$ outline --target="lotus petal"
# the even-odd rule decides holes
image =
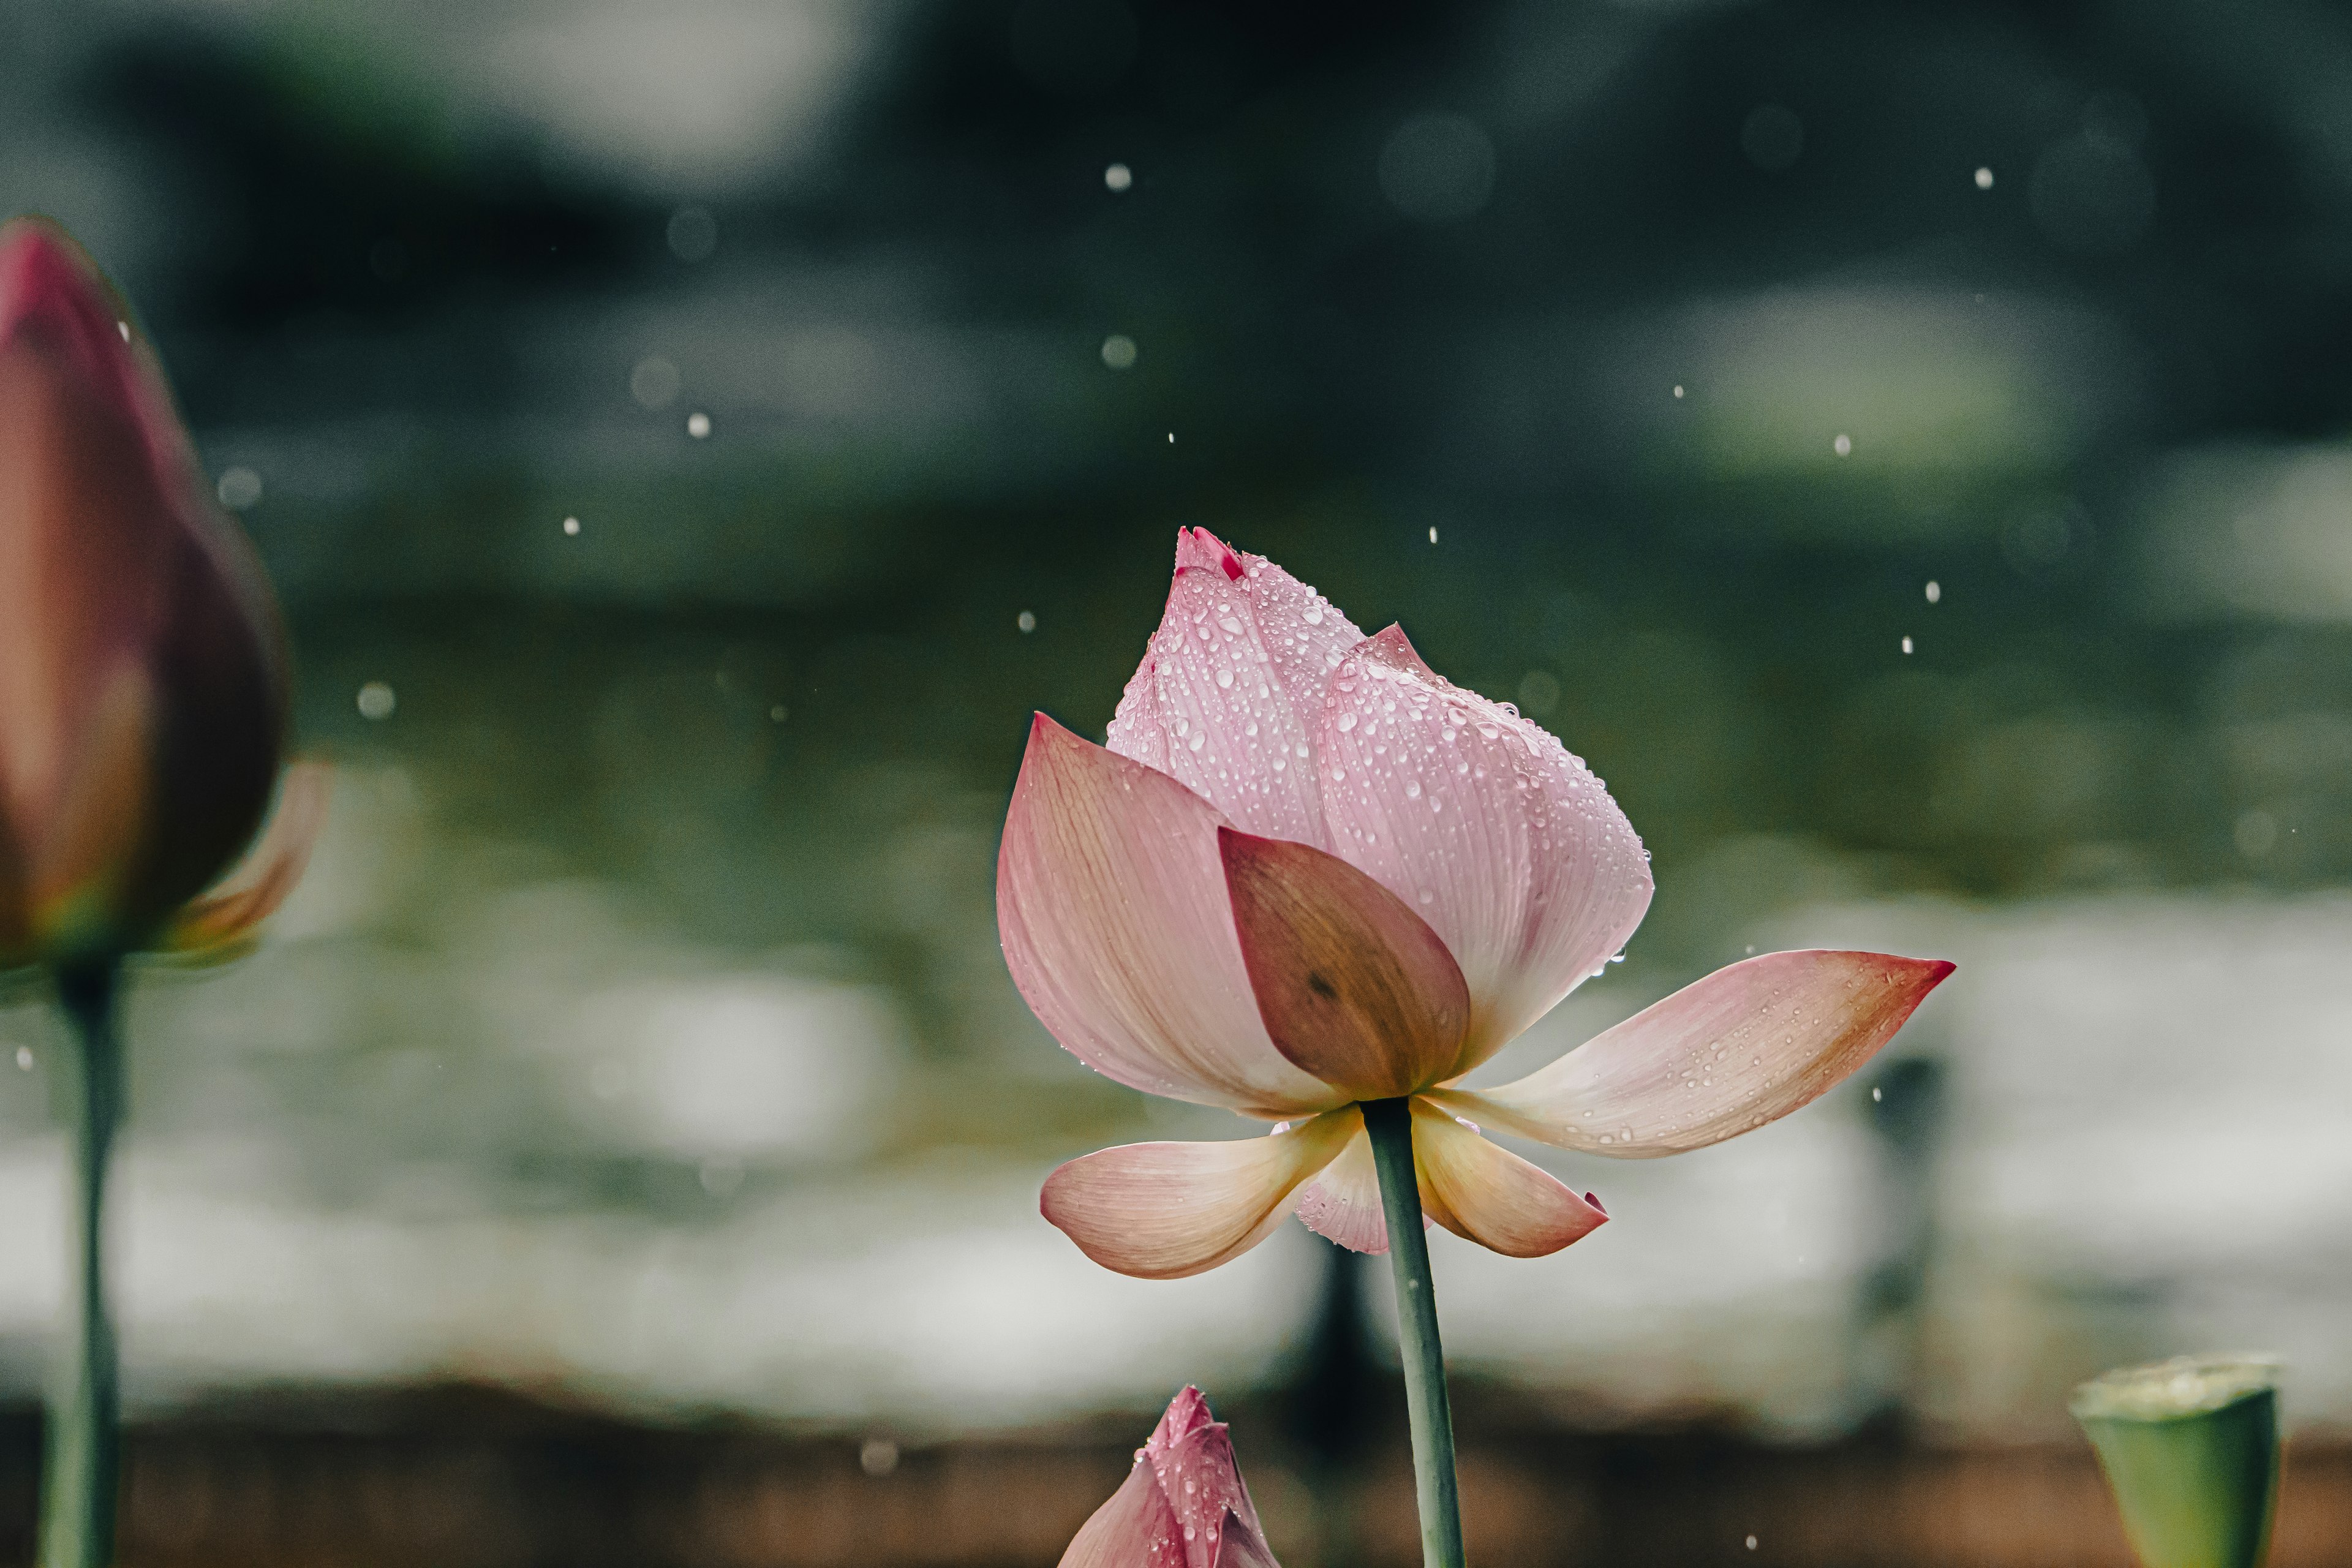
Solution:
[[[1108,747],[1177,778],[1248,832],[1328,847],[1313,753],[1326,688],[1344,652],[1362,636],[1334,605],[1264,557],[1238,553],[1202,529],[1180,530],[1175,571],[1166,610],[1108,730]]]
[[[1345,1114],[1328,1114],[1268,1136],[1222,1142],[1156,1142],[1115,1147],[1069,1162],[1049,1175],[1041,1197],[1041,1213],[1099,1265],[1141,1279],[1180,1278],[1209,1269],[1254,1247],[1293,1210],[1298,1187],[1335,1158],[1358,1122]]]
[[[1454,686],[1431,671],[1393,626],[1353,649],[1333,681],[1323,716],[1324,806],[1335,852],[1372,876],[1426,919],[1459,963],[1473,1000],[1474,1018],[1461,1072],[1491,1056],[1617,953],[1645,911],[1653,889],[1646,856],[1631,826],[1597,777],[1548,732],[1507,709]]]
[[[1216,836],[1221,820],[1213,807],[1164,773],[1088,743],[1041,715],[1035,721],[1006,823],[998,862],[999,932],[1013,980],[1031,1007],[1066,1048],[1109,1078],[1148,1092],[1272,1116],[1328,1109],[1345,1098],[1286,1060],[1266,1035],[1238,945]]]
[[[1218,837],[1243,955],[1267,1033],[1285,1058],[1356,1101],[1401,1096],[1455,1074],[1470,1015],[1470,1001],[1460,971],[1438,936],[1392,893],[1344,860],[1313,847],[1220,828]]]
[[[322,763],[300,763],[289,769],[281,785],[278,804],[259,839],[228,879],[183,910],[163,943],[164,951],[209,959],[238,951],[299,883],[326,819],[331,784],[331,771]]]
[[[1180,1527],[1188,1568],[1215,1568],[1230,1560],[1229,1546],[1242,1545],[1244,1562],[1269,1558],[1263,1542],[1263,1528],[1237,1467],[1226,1425],[1212,1422],[1176,1440],[1154,1466]],[[1241,1542],[1227,1542],[1228,1534],[1243,1538]]]
[[[1389,1243],[1376,1163],[1369,1138],[1360,1129],[1360,1113],[1352,1109],[1344,1114],[1356,1115],[1360,1128],[1335,1160],[1301,1188],[1296,1214],[1306,1226],[1336,1243],[1355,1251],[1370,1254],[1386,1253]]]
[[[1139,1458],[1126,1480],[1082,1526],[1061,1558],[1059,1568],[1186,1568],[1181,1536],[1172,1507],[1148,1463]]]
[[[1440,1090],[1432,1098],[1483,1124],[1566,1148],[1626,1158],[1654,1157],[1703,1147],[1752,1130],[1803,1106],[1851,1074],[1890,1038],[1929,991],[1955,969],[1952,963],[1858,952],[1811,950],[1768,953],[1720,969],[1606,1031],[1548,1067],[1507,1086],[1476,1091]]]
[[[1479,1132],[1425,1099],[1416,1098],[1412,1104],[1414,1152],[1423,1209],[1437,1225],[1506,1256],[1528,1258],[1549,1255],[1591,1233],[1607,1220],[1606,1213],[1538,1167],[1486,1140]]]

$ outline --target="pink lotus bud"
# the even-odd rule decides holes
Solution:
[[[1142,1449],[1126,1483],[1082,1527],[1061,1560],[1060,1568],[1278,1568],[1235,1462],[1227,1426],[1212,1419],[1204,1395],[1190,1385],[1176,1396]]]
[[[100,963],[153,942],[255,836],[278,777],[289,701],[281,629],[267,584],[246,542],[213,503],[159,366],[89,258],[58,228],[37,219],[0,226],[0,964]]]

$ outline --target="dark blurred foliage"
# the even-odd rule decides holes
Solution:
[[[1027,705],[1098,725],[1152,615],[1173,525],[1202,521],[1287,563],[1371,624],[1402,616],[1442,669],[1501,696],[1528,687],[1668,858],[1732,831],[1792,831],[1906,859],[1899,878],[1986,890],[2245,872],[2231,826],[2253,805],[2295,817],[2295,843],[2253,871],[2301,882],[2352,870],[2341,780],[2233,778],[2223,687],[2252,661],[2294,668],[2265,700],[2296,713],[2352,704],[2352,652],[2337,630],[2150,623],[2134,586],[2137,486],[2158,451],[2215,435],[2313,436],[2341,426],[2352,329],[2352,174],[2311,61],[2352,55],[2330,16],[2263,6],[2262,26],[2184,6],[1764,5],[1648,11],[1598,5],[1123,5],[1115,0],[916,7],[810,174],[711,199],[734,299],[799,300],[808,268],[920,270],[911,321],[887,299],[843,307],[855,324],[1018,332],[1059,355],[1048,386],[1033,359],[977,352],[980,400],[1007,413],[909,457],[881,410],[821,461],[742,441],[690,470],[665,468],[630,505],[692,531],[658,570],[618,555],[588,584],[549,578],[522,553],[550,488],[498,447],[501,427],[604,416],[499,323],[557,301],[693,300],[708,279],[660,242],[673,204],[553,167],[526,127],[486,142],[436,135],[431,103],[324,51],[178,24],[132,37],[89,64],[92,100],[202,174],[216,229],[152,310],[197,424],[249,427],[396,409],[428,432],[353,500],[352,571],[294,580],[297,599],[581,597],[686,626],[709,599],[793,605],[793,642],[887,620],[916,667],[958,672],[968,700],[931,707],[937,686],[861,692],[846,722],[939,732],[952,710],[984,770],[1009,767]],[[2074,435],[2050,458],[1926,468],[1723,464],[1672,429],[1628,429],[1617,405],[1683,376],[1675,310],[1787,286],[2053,300],[2101,342],[2057,381]],[[1479,143],[1414,145],[1399,124],[1422,111],[1465,116]],[[1132,373],[1103,372],[1091,346],[1114,329],[1143,345]],[[254,518],[267,549],[320,523],[282,510]],[[1472,187],[1414,195],[1412,158]],[[997,631],[1022,607],[1047,629],[1027,645]],[[1131,191],[1105,191],[1111,161],[1135,169]],[[617,364],[603,400],[630,414]]]

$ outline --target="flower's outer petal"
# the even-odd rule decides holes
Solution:
[[[1429,670],[1393,626],[1355,648],[1333,682],[1323,719],[1323,799],[1334,849],[1418,910],[1445,942],[1465,976],[1475,1010],[1463,1072],[1521,1032],[1621,949],[1646,910],[1653,888],[1646,856],[1633,828],[1597,777],[1553,737],[1514,711],[1453,686]]]
[[[1170,773],[1247,831],[1328,847],[1313,753],[1326,689],[1345,650],[1361,640],[1361,634],[1337,608],[1276,564],[1233,550],[1202,529],[1180,530],[1174,575],[1165,613],[1108,728],[1108,748]]]
[[[1344,1113],[1357,1118],[1359,1128],[1339,1155],[1301,1189],[1297,1212],[1300,1220],[1314,1231],[1351,1250],[1370,1254],[1386,1253],[1389,1244],[1376,1164],[1368,1135],[1360,1130],[1360,1112],[1352,1108]]]
[[[1060,1561],[1059,1568],[1187,1568],[1184,1545],[1175,1513],[1149,1463],[1139,1458],[1125,1483],[1082,1525]]]
[[[1412,1103],[1413,1144],[1423,1208],[1436,1224],[1506,1256],[1527,1258],[1549,1256],[1587,1235],[1607,1221],[1607,1214],[1542,1170],[1491,1142],[1443,1109],[1418,1096]]]
[[[1162,1464],[1174,1445],[1195,1431],[1214,1422],[1204,1394],[1194,1385],[1188,1385],[1174,1395],[1146,1443],[1144,1452],[1160,1470],[1164,1483],[1165,1472]]]
[[[332,782],[331,768],[323,763],[303,762],[289,767],[282,782],[277,808],[244,862],[219,887],[185,907],[161,943],[163,951],[200,959],[212,959],[238,952],[299,882],[326,819]]]
[[[1218,837],[1242,952],[1267,1033],[1283,1056],[1355,1100],[1402,1096],[1457,1074],[1471,1010],[1461,972],[1437,934],[1389,890],[1343,859],[1310,846],[1220,828]]]
[[[1262,1525],[1239,1471],[1226,1425],[1213,1423],[1196,1429],[1172,1445],[1156,1467],[1161,1488],[1176,1515],[1189,1568],[1220,1568],[1221,1564],[1271,1561],[1264,1542]]]
[[[127,865],[126,847],[143,838],[155,803],[150,769],[156,721],[156,692],[138,662],[118,658],[100,684],[81,727],[80,751],[47,826],[47,837],[32,843],[26,900],[36,943],[50,958],[120,952],[119,912]]]
[[[1216,836],[1221,821],[1213,807],[1161,773],[1094,746],[1040,715],[1033,728],[999,851],[997,902],[1001,940],[1013,979],[1041,1021],[1073,1055],[1120,1083],[1169,1097],[1273,1114],[1327,1110],[1344,1099],[1285,1059],[1265,1034],[1237,942]]]
[[[1279,1568],[1279,1564],[1260,1531],[1254,1528],[1245,1528],[1235,1520],[1223,1534],[1223,1549],[1216,1562],[1216,1568]]]
[[[1147,1279],[1179,1278],[1204,1271],[1251,1249],[1295,1207],[1297,1189],[1336,1156],[1357,1123],[1339,1114],[1328,1114],[1267,1136],[1221,1142],[1158,1142],[1115,1147],[1069,1162],[1051,1173],[1041,1194],[1041,1213],[1096,1262],[1117,1272]]]
[[[1752,1130],[1803,1106],[1845,1078],[1882,1047],[1954,964],[1869,952],[1812,950],[1768,953],[1727,966],[1672,994],[1525,1079],[1490,1090],[1442,1090],[1433,1098],[1482,1123],[1565,1148],[1625,1158],[1654,1157],[1703,1147]]]

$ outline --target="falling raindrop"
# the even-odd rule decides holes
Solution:
[[[393,716],[397,705],[397,698],[393,687],[382,681],[371,681],[361,687],[355,703],[362,716],[371,721],[379,721]]]
[[[1434,544],[1438,542],[1438,530],[1434,525],[1428,529],[1428,539],[1430,543]]]
[[[1115,371],[1125,371],[1132,368],[1137,361],[1139,353],[1138,346],[1132,339],[1123,334],[1112,334],[1105,339],[1100,349],[1101,357],[1106,366]]]
[[[577,536],[581,531],[581,521],[575,516],[567,516],[562,522],[562,531],[568,536]]]
[[[1130,167],[1123,163],[1113,163],[1107,167],[1104,174],[1104,182],[1108,189],[1114,193],[1124,193],[1133,185],[1133,174]]]
[[[1019,631],[1024,634],[1034,633],[1037,623],[1035,615],[1032,611],[1024,609],[1016,616],[1016,626]]]
[[[1673,396],[1678,400],[1684,399],[1685,395],[1685,388],[1681,384],[1677,384],[1673,388]]]
[[[689,415],[687,424],[688,432],[691,437],[698,440],[707,438],[711,432],[711,421],[707,413],[698,411]]]
[[[1925,597],[1927,602],[1932,605],[1939,603],[1941,596],[1940,583],[1935,580],[1929,580],[1925,586]]]
[[[1853,448],[1852,439],[1848,434],[1841,433],[1834,437],[1832,444],[1833,452],[1841,458],[1850,455]]]
[[[30,1071],[34,1064],[34,1054],[28,1047],[20,1046],[16,1048],[15,1057],[16,1064],[20,1070]]]
[[[1914,642],[1912,637],[1906,636],[1902,637],[1900,646],[1902,653],[1907,656],[1914,652]]]
[[[1993,187],[1995,177],[1992,170],[1988,166],[1979,166],[1974,173],[1974,184],[1979,190],[1989,190]]]
[[[257,473],[250,468],[239,466],[223,471],[217,485],[217,495],[222,505],[233,510],[243,511],[258,503],[263,492],[263,483]]]

